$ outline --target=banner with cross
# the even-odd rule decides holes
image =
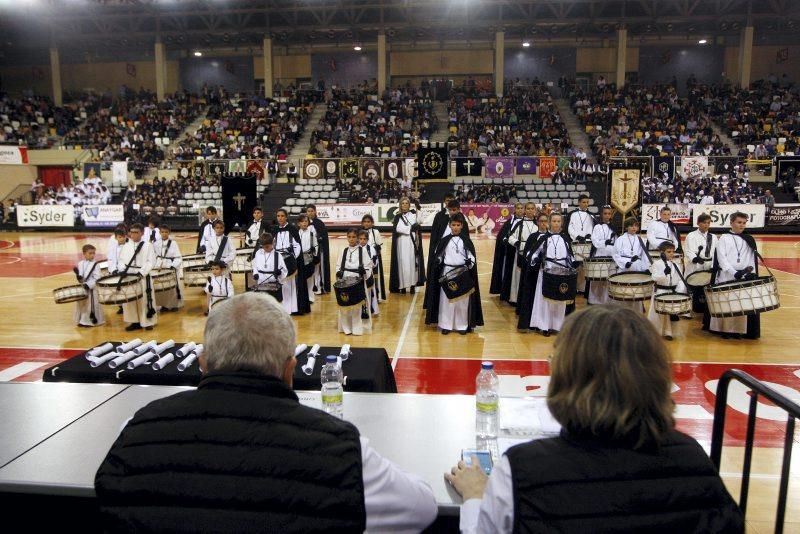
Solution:
[[[256,178],[252,176],[238,176],[224,175],[221,179],[221,183],[223,203],[223,217],[226,232],[231,232],[237,224],[241,228],[247,228],[252,216],[253,208],[258,205],[258,199],[256,186],[257,182]]]

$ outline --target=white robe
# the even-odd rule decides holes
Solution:
[[[371,333],[372,329],[371,313],[367,319],[362,319],[362,305],[354,305],[346,307],[338,306],[338,331],[350,335],[363,335],[364,332]],[[368,252],[359,246],[351,247],[347,246],[341,254],[344,259],[344,265],[343,278],[356,278],[360,276],[358,271],[361,266],[367,272],[372,271],[372,261]],[[363,282],[367,296],[367,307],[369,307],[369,292],[366,287],[365,279]],[[341,267],[341,258],[336,266],[337,272]]]
[[[147,279],[155,264],[155,253],[149,242],[142,241],[138,242],[143,244],[141,250],[133,257],[138,244],[130,239],[122,248],[118,260],[118,271],[122,273],[130,262],[127,273],[132,274],[141,274],[142,278],[140,282],[143,296],[139,299],[122,305],[123,309],[123,320],[127,323],[138,323],[143,327],[154,326],[158,321],[157,313],[151,318],[147,317],[148,306],[147,289]],[[154,308],[156,307],[155,294],[151,287],[150,296]]]
[[[719,266],[719,270],[715,277],[715,284],[719,284],[734,281],[736,272],[755,265],[755,255],[744,239],[731,233],[720,235],[715,252]],[[747,334],[747,316],[727,318],[710,318],[709,330],[714,332]]]
[[[152,229],[148,226],[146,226],[143,231],[143,235],[142,239],[148,242],[157,249],[158,245],[162,240],[159,229],[157,227]]]
[[[614,230],[607,224],[601,224],[594,225],[592,232],[592,243],[595,249],[594,257],[613,257],[615,250],[613,243]],[[611,300],[608,295],[608,284],[604,281],[590,281],[588,304],[602,304],[607,303]],[[612,245],[606,245],[606,241],[612,239]]]
[[[112,273],[119,270],[118,263],[119,263],[118,259],[123,246],[118,243],[115,238],[112,237],[113,243],[109,243],[107,257],[108,272]],[[126,237],[126,242],[130,241]],[[121,266],[124,267],[124,264]]]
[[[670,228],[668,224],[660,220],[649,222],[647,233],[647,245],[649,249],[656,250],[661,243],[665,241],[670,241],[675,245],[676,249],[680,246],[680,242],[674,232]]]
[[[261,229],[261,221],[254,221],[248,228],[245,235],[245,243],[248,248],[253,248],[258,246],[259,232],[260,227]]]
[[[215,232],[213,229],[213,223],[218,219],[211,219],[207,225],[203,227],[203,231],[200,242],[199,247],[207,247],[208,240],[215,236]]]
[[[418,281],[417,254],[417,250],[411,236],[411,226],[417,222],[416,214],[412,212],[407,212],[400,217],[395,231],[398,232],[396,249],[397,257],[392,260],[398,262],[397,270],[398,274],[398,289],[404,289],[416,286]],[[418,239],[415,235],[414,239]]]
[[[587,212],[579,210],[571,214],[568,227],[568,233],[573,241],[580,237],[584,237],[591,234],[594,226],[594,218]]]
[[[78,324],[86,326],[99,326],[105,323],[103,307],[99,304],[96,283],[100,276],[100,271],[96,261],[81,260],[77,265],[78,273],[84,285],[88,286],[88,298],[84,300],[76,302],[73,316],[73,320]],[[91,319],[92,310],[97,322],[93,323]]]
[[[274,250],[267,252],[262,248],[257,251],[252,262],[253,274],[255,279],[257,274],[257,285],[261,285],[270,282],[283,283],[288,272],[284,261],[282,255]],[[276,255],[277,259],[278,273],[276,277],[275,273],[275,265]]]
[[[687,277],[694,272],[699,271],[712,269],[714,253],[718,243],[718,237],[710,233],[704,234],[698,230],[694,230],[688,234],[684,243],[685,272]],[[707,235],[711,235],[711,249],[707,251]],[[702,264],[696,264],[692,262],[698,256],[704,260]]]
[[[535,221],[524,218],[518,219],[518,223],[509,233],[508,240],[508,244],[515,248],[514,263],[512,270],[511,286],[508,303],[513,304],[517,303],[521,274],[521,269],[518,265],[518,257],[522,255],[525,243],[530,235],[538,230]]]
[[[543,285],[543,270],[552,267],[562,267],[566,265],[571,265],[574,258],[570,255],[567,243],[560,234],[552,234],[534,252],[532,257],[538,257],[546,246],[546,254],[543,266],[538,275],[531,318],[529,326],[533,328],[537,328],[544,332],[550,330],[559,331],[563,325],[566,313],[566,303],[545,298],[542,293]]]
[[[207,295],[208,310],[211,311],[213,305],[217,302],[230,298],[234,296],[234,288],[231,280],[224,274],[220,276],[212,276],[210,281],[205,285],[204,290]]]
[[[167,242],[161,241],[157,242],[156,251],[156,258],[155,269],[174,269],[176,272],[178,288],[174,290],[156,293],[156,300],[159,308],[164,307],[172,309],[184,307],[183,297],[185,290],[183,283],[182,256],[177,243],[170,238]]]
[[[650,307],[647,315],[648,319],[662,336],[672,336],[673,334],[671,319],[669,315],[658,314],[655,309],[655,298],[657,295],[675,292],[688,294],[687,288],[681,279],[681,266],[675,261],[668,262],[671,272],[668,274],[664,274],[666,265],[663,259],[656,259],[650,267],[651,276],[655,284],[659,286],[669,286],[674,289],[663,289],[655,288],[651,297]]]
[[[282,286],[283,298],[282,304],[288,313],[297,313],[299,310],[298,306],[296,285],[300,277],[296,271],[291,277],[285,279]],[[275,249],[280,252],[285,250],[296,259],[301,255],[301,246],[291,235],[289,231],[276,232],[275,241]],[[282,227],[287,228],[288,224]]]
[[[469,312],[470,298],[462,298],[454,302],[450,302],[443,289],[440,288],[440,295],[438,319],[438,325],[440,329],[445,330],[465,331],[469,329]],[[450,239],[445,250],[444,259],[443,275],[461,266],[465,265],[467,257],[474,263],[476,259],[472,253],[466,248],[462,239],[457,235]]]
[[[627,232],[615,239],[613,258],[617,266],[617,272],[642,272],[648,270],[650,263],[650,259],[647,251],[641,246],[641,238],[636,234],[631,234]],[[619,305],[630,308],[637,311],[644,312],[644,303],[641,301],[614,301]],[[631,262],[631,267],[626,267],[626,263],[630,262],[633,256],[638,256],[638,260]]]
[[[219,248],[223,245],[223,241],[226,236],[218,236],[215,234],[206,241],[206,249],[205,258],[207,262],[215,261]],[[225,240],[224,249],[220,257],[221,261],[225,262],[227,266],[226,271],[227,272],[235,258],[236,254],[236,249],[230,236],[229,235],[227,240]]]
[[[309,261],[313,262],[313,258],[319,254],[317,237],[315,228],[309,225],[309,226],[306,230],[298,229],[301,241],[301,250],[304,256],[304,262],[308,265]],[[315,303],[315,294],[313,290],[315,281],[313,275],[307,278],[303,278],[307,287],[310,303]]]

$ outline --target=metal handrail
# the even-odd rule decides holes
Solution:
[[[795,426],[795,419],[800,418],[800,406],[747,373],[736,369],[728,369],[719,379],[717,388],[710,457],[718,472],[720,468],[727,403],[728,387],[731,381],[735,380],[749,387],[752,391],[749,407],[741,488],[739,504],[743,514],[746,515],[755,428],[757,403],[759,394],[788,413],[787,421],[776,518],[775,533],[779,534],[783,532],[791,459]]]

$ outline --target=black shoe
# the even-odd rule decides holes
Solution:
[[[542,332],[544,337],[550,337],[550,331],[548,330]]]
[[[401,294],[405,295],[406,293],[406,289],[404,288],[402,289],[400,289],[400,294]]]
[[[676,315],[670,315],[670,321],[673,322],[677,322],[681,319]]]
[[[120,306],[117,311],[116,314],[118,315],[123,314],[123,310],[122,306]]]
[[[722,333],[721,335],[722,339],[729,339],[732,337],[727,333]]]
[[[413,285],[410,289],[410,293],[413,294],[417,293],[416,292],[416,287],[414,286]]]
[[[664,336],[665,339],[669,341],[672,341],[673,340],[673,336],[669,335]]]
[[[147,326],[149,327],[144,327],[144,330],[148,331],[152,331],[154,327],[152,326]]]
[[[730,336],[732,339],[739,340],[743,338],[742,334],[734,333],[736,334],[731,334],[731,336]]]
[[[444,329],[442,329],[441,332],[442,335],[448,335],[450,332],[450,330]]]
[[[461,335],[467,335],[468,331],[466,330],[461,330],[457,332]]]
[[[142,326],[139,324],[141,323],[133,323],[131,324],[124,329],[127,331],[133,331],[142,329]]]

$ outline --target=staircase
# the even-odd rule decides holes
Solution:
[[[566,128],[572,144],[575,148],[579,148],[587,154],[587,162],[592,163],[596,163],[596,159],[593,151],[591,147],[591,142],[579,120],[573,112],[567,100],[563,99],[554,99],[553,102]]]
[[[169,146],[165,148],[164,152],[169,158],[173,154],[173,150],[178,147],[178,146],[185,136],[186,133],[194,134],[203,124],[203,123],[207,118],[209,108],[207,106],[198,116],[195,120],[191,123],[173,140]]]
[[[264,215],[267,220],[273,221],[277,210],[286,206],[287,199],[294,196],[295,184],[279,183],[271,185],[269,191],[264,197],[261,205]]]
[[[310,146],[312,133],[327,110],[327,106],[323,104],[315,104],[310,115],[302,136],[297,142],[289,155],[293,159],[300,161],[306,157],[310,149]]]
[[[720,125],[712,121],[709,121],[712,130],[714,134],[718,135],[723,144],[731,149],[731,154],[738,154],[738,147],[734,140],[730,137]]]
[[[431,142],[447,142],[449,135],[448,127],[449,125],[449,115],[447,102],[437,102],[434,103],[433,110],[439,121],[439,130],[431,136]]]

